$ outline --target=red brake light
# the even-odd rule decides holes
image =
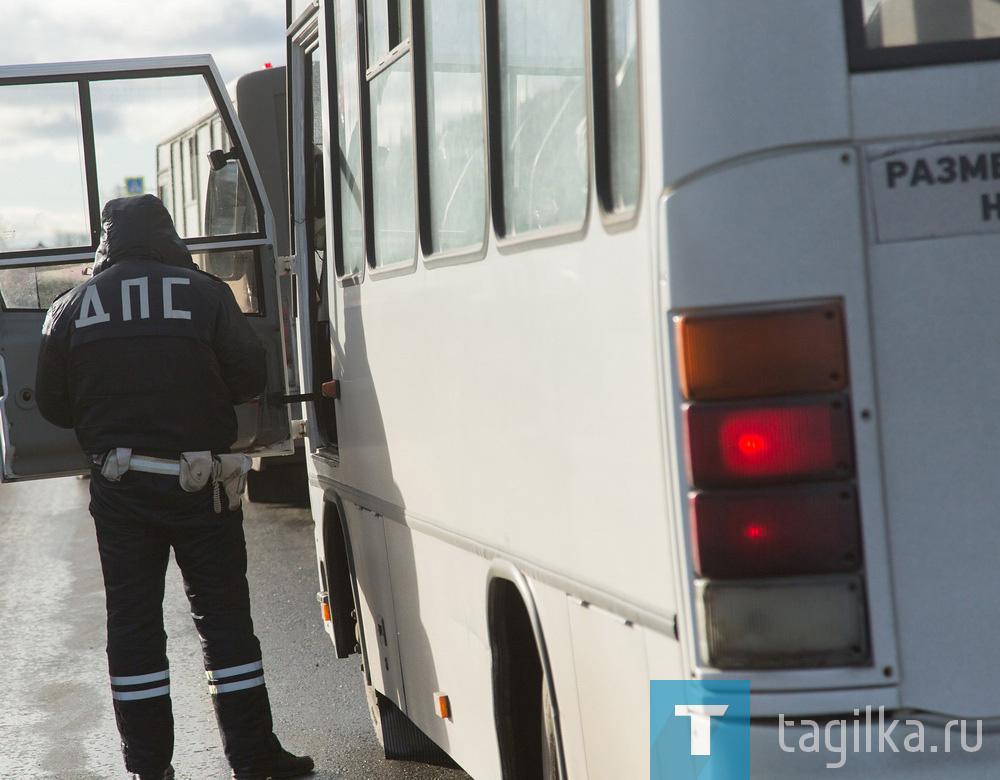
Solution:
[[[763,540],[772,536],[770,529],[767,525],[754,524],[745,525],[743,529],[743,536],[747,539],[752,541]]]
[[[763,577],[849,572],[859,569],[861,558],[857,504],[853,488],[841,485],[824,485],[811,488],[729,493],[699,493],[691,496],[692,535],[695,571],[698,576],[718,578]]]
[[[723,486],[779,481],[787,482],[844,479],[851,474],[850,422],[845,399],[839,397],[764,405],[733,404],[689,405],[685,410],[691,485],[698,487]]]

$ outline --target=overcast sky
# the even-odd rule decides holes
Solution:
[[[262,68],[267,61],[276,66],[284,64],[284,2],[280,0],[0,0],[0,65],[206,53],[213,55],[227,84],[244,73]]]

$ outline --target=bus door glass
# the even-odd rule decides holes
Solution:
[[[45,312],[55,299],[88,278],[100,235],[100,211],[109,199],[151,193],[161,197],[199,267],[226,281],[267,350],[269,385],[266,400],[238,406],[240,429],[236,449],[259,453],[288,450],[289,422],[286,407],[277,400],[287,393],[274,268],[273,221],[261,196],[253,163],[242,151],[246,146],[210,56],[144,60],[2,67],[0,73],[0,362],[3,463],[3,481],[83,472],[87,464],[72,432],[56,428],[41,418],[33,399],[36,358]]]

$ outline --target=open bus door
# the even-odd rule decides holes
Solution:
[[[55,299],[87,278],[100,237],[100,212],[104,203],[112,198],[152,191],[163,200],[198,266],[226,281],[267,351],[268,388],[263,398],[237,407],[240,434],[233,449],[262,455],[291,452],[286,359],[278,291],[273,220],[248,146],[212,57],[202,56],[0,67],[0,410],[2,420],[3,482],[82,473],[89,467],[72,431],[59,429],[44,420],[36,408],[34,385],[38,349],[45,312]],[[226,169],[235,190],[231,198],[218,198],[219,177],[212,169]],[[176,131],[194,125],[199,129],[186,135]]]

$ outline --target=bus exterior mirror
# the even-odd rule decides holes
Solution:
[[[232,148],[229,152],[225,152],[220,149],[214,150],[208,153],[208,157],[211,169],[214,171],[222,170],[230,160],[237,160],[239,156],[239,152],[236,148]]]

